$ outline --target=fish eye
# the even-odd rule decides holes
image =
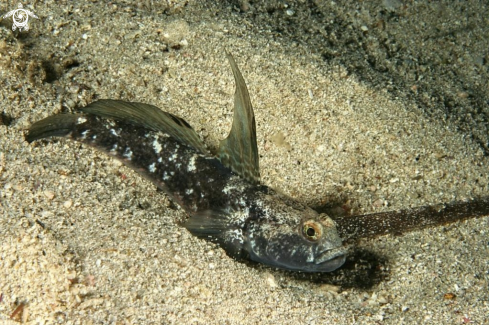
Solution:
[[[320,238],[321,238],[322,233],[322,229],[321,225],[317,222],[313,220],[310,220],[303,223],[303,233],[306,238],[310,241],[316,241]]]

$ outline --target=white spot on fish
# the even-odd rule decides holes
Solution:
[[[110,148],[110,153],[113,153],[117,151],[118,147],[117,143],[116,145],[115,143],[111,149]]]
[[[97,137],[97,135],[93,135],[92,138],[92,140],[95,140]]]
[[[159,163],[162,163],[163,160],[162,157],[159,157],[158,160]]]
[[[239,204],[243,207],[247,206],[246,205],[246,203],[243,197],[240,197],[239,202]]]
[[[88,130],[83,131],[81,134],[81,139],[85,139],[87,135],[90,131],[91,130],[86,129]]]
[[[187,170],[189,172],[194,172],[196,169],[195,163],[197,156],[198,155],[193,155],[190,160],[188,165]]]
[[[314,254],[312,250],[313,246],[309,246],[311,247],[309,248],[307,253],[307,257],[306,261],[309,263],[315,262],[314,261]]]
[[[152,163],[152,164],[148,166],[148,170],[152,173],[154,173],[156,171],[156,167],[155,163]]]
[[[119,134],[114,130],[116,129],[110,129],[110,132],[115,136],[119,137]]]
[[[242,230],[238,229],[236,229],[228,233],[228,235],[231,240],[236,240],[241,244],[243,244],[243,237]]]
[[[162,147],[160,143],[158,141],[158,137],[155,137],[155,140],[153,142],[153,147],[156,153],[158,154],[162,151]]]
[[[87,118],[83,117],[79,117],[76,122],[77,125],[83,124],[83,123],[87,122]]]
[[[170,175],[169,177],[166,171],[165,171],[163,175],[163,180],[166,181],[170,179]]]
[[[236,187],[232,184],[227,185],[224,189],[223,187],[222,191],[223,193],[227,195],[229,195],[230,194],[232,190],[236,190]]]
[[[125,150],[124,154],[123,152],[123,157],[128,158],[126,159],[131,160],[133,153],[129,147],[128,146]]]
[[[192,194],[194,190],[192,189],[187,189],[185,193],[188,195]]]

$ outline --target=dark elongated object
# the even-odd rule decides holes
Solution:
[[[188,213],[189,217],[184,226],[194,235],[219,243],[231,256],[240,258],[247,257],[255,261],[283,269],[310,272],[328,272],[336,269],[344,263],[347,249],[343,246],[333,221],[327,215],[320,215],[308,207],[265,186],[259,185],[259,167],[254,114],[245,82],[232,56],[227,54],[236,82],[235,104],[232,128],[228,137],[220,142],[219,157],[208,156],[205,146],[187,122],[152,105],[112,100],[99,100],[81,109],[79,114],[62,114],[51,116],[32,125],[26,138],[28,142],[52,136],[63,136],[92,146],[117,158],[161,188]]]
[[[400,210],[361,215],[348,216],[335,219],[340,236],[345,240],[350,241],[361,238],[369,238],[384,235],[399,235],[410,231],[447,224],[466,219],[481,217],[489,215],[489,196],[468,201],[462,201]]]

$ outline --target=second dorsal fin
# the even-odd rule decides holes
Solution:
[[[191,126],[183,119],[167,112],[162,111],[157,107],[152,105],[136,102],[127,102],[119,100],[102,99],[92,103],[81,109],[82,112],[92,114],[103,117],[124,121],[136,125],[148,128],[155,131],[160,131],[168,134],[182,143],[190,146],[202,153],[207,153],[205,145]]]
[[[232,55],[226,52],[226,54],[232,69],[236,85],[233,120],[232,128],[227,138],[221,140],[218,153],[222,164],[229,168],[234,172],[250,182],[257,185],[260,181],[259,166],[259,160],[256,137],[256,130],[254,114],[250,98],[247,87],[238,67]]]

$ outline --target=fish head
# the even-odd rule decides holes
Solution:
[[[331,272],[342,266],[346,259],[347,248],[343,246],[342,241],[337,231],[335,222],[325,214],[320,215],[308,207],[306,211],[302,211],[300,219],[289,218],[290,221],[281,224],[267,223],[255,224],[253,231],[248,231],[248,237],[247,250],[252,260],[275,267],[288,270],[308,272]]]

